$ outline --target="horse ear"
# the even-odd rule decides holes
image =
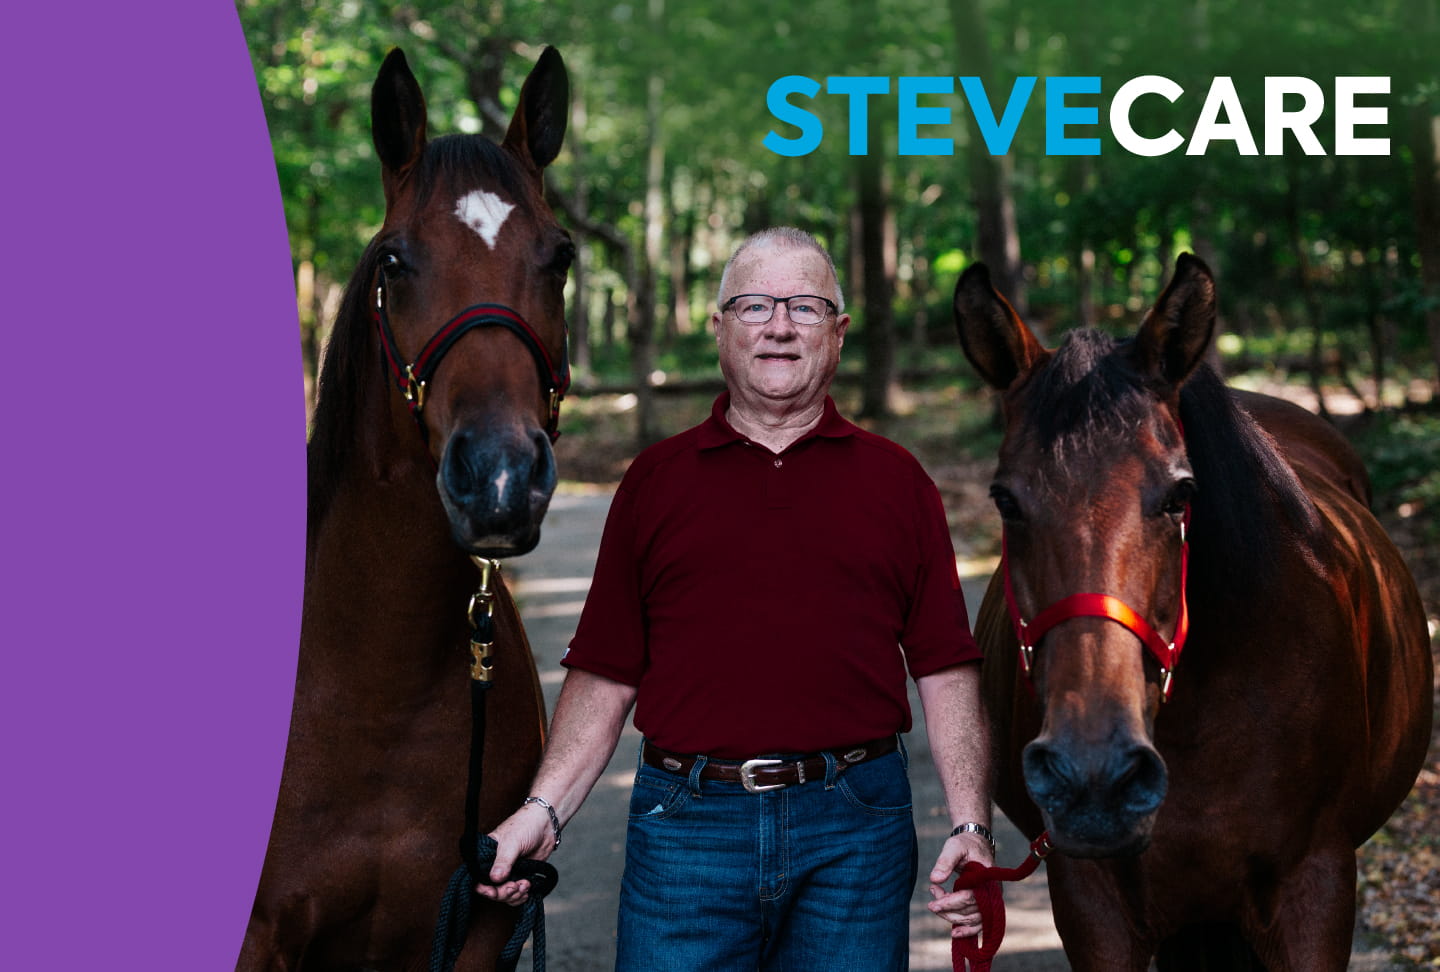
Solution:
[[[386,56],[372,89],[372,137],[379,157],[385,168],[387,187],[392,177],[406,171],[420,156],[426,142],[426,108],[423,95],[402,51],[396,47]]]
[[[1143,372],[1163,380],[1175,387],[1181,385],[1203,357],[1213,337],[1217,313],[1214,279],[1207,265],[1192,253],[1182,253],[1177,260],[1175,272],[1169,284],[1141,325],[1135,345],[1138,362]]]
[[[1029,329],[1020,319],[1009,302],[994,289],[988,270],[983,263],[976,263],[963,272],[957,284],[954,299],[954,311],[960,343],[967,358],[986,382],[997,389],[1006,389],[1038,360],[1045,350]]]
[[[561,56],[555,48],[546,46],[523,85],[517,106],[504,140],[504,146],[520,157],[531,161],[537,170],[548,166],[559,153],[567,125],[569,102],[568,74]]]

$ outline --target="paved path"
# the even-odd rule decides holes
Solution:
[[[564,844],[554,858],[562,880],[546,903],[549,968],[555,972],[608,972],[613,968],[615,911],[621,871],[629,792],[640,736],[628,725],[617,751],[584,807],[567,827]],[[559,661],[575,629],[591,576],[610,496],[608,492],[558,494],[552,502],[538,550],[504,565],[510,586],[517,599],[537,662],[549,712],[553,711],[563,677]],[[921,876],[912,902],[911,969],[919,970],[952,969],[946,926],[924,908],[928,897],[924,878],[949,828],[912,685],[916,726],[906,739],[912,755],[911,773],[921,854]],[[1067,969],[1051,919],[1044,867],[1024,883],[1006,887],[1007,929],[1002,954],[1007,972],[1049,972]],[[1028,843],[1018,831],[997,815],[1000,862],[1011,865],[1023,858]],[[988,577],[964,578],[967,601],[974,613]]]

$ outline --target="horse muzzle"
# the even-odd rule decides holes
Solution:
[[[1041,738],[1026,746],[1021,759],[1026,787],[1041,813],[1057,849],[1073,857],[1110,857],[1136,855],[1148,845],[1155,818],[1167,791],[1167,771],[1163,760],[1149,743],[1127,740],[1088,746],[1068,745]]]
[[[539,429],[520,435],[488,434],[479,430],[462,428],[451,434],[441,455],[436,484],[456,542],[468,554],[494,558],[517,556],[531,551],[539,542],[541,525],[557,482],[556,465],[548,434]]]

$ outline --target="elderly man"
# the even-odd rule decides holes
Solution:
[[[505,880],[517,856],[547,857],[612,755],[628,712],[645,738],[632,795],[620,905],[617,968],[624,970],[898,970],[908,967],[908,902],[916,879],[917,853],[903,735],[911,726],[905,676],[914,676],[954,829],[930,876],[932,907],[960,937],[980,930],[972,895],[948,893],[939,885],[968,860],[991,863],[988,743],[978,690],[978,666],[940,497],[920,465],[905,450],[842,419],[828,394],[848,325],[833,261],[809,233],[778,227],[743,241],[724,271],[713,324],[726,386],[707,421],[640,454],[624,477],[610,512],[590,593],[564,664],[569,668],[531,799],[493,833],[500,847],[485,897],[517,905],[529,894],[527,882]]]

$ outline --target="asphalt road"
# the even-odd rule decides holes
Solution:
[[[552,972],[608,972],[613,966],[617,894],[623,865],[626,814],[640,736],[628,725],[615,754],[583,808],[567,826],[564,844],[552,859],[561,873],[560,885],[546,901],[548,963]],[[610,498],[609,492],[561,493],[553,499],[538,549],[505,565],[507,579],[520,607],[545,692],[548,709],[552,713],[565,672],[558,663],[573,633],[587,592]],[[916,725],[906,739],[911,755],[911,774],[920,847],[921,878],[911,903],[911,969],[952,969],[947,926],[924,908],[928,897],[924,878],[949,828],[923,727],[923,715],[911,689]],[[997,966],[1011,972],[1049,972],[1068,969],[1051,918],[1044,866],[1031,879],[1006,887],[1007,929]],[[997,813],[998,860],[1009,867],[1025,856],[1027,840]],[[988,577],[964,577],[966,600],[974,614]]]

